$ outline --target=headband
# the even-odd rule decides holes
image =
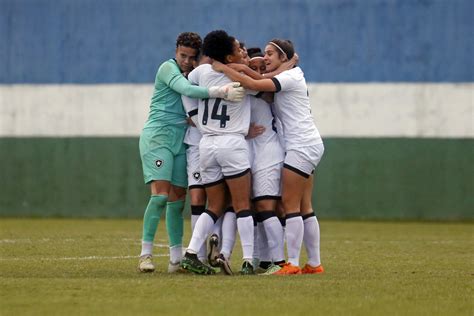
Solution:
[[[280,52],[284,54],[287,59],[288,59],[288,56],[287,55],[281,47],[275,43],[270,41],[268,44],[270,44],[276,47]]]
[[[256,56],[251,58],[250,57],[250,61],[257,59],[263,59],[263,57],[261,56]]]

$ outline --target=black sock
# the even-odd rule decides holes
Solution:
[[[269,261],[262,261],[259,263],[259,267],[264,269],[268,269],[268,268],[271,264],[271,262]]]

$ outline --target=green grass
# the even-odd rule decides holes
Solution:
[[[326,271],[323,275],[281,277],[243,276],[228,277],[224,276],[167,275],[166,237],[163,222],[157,235],[155,253],[162,256],[156,257],[158,271],[152,274],[139,274],[136,270],[138,253],[140,248],[141,220],[0,219],[0,315],[110,314],[121,315],[141,314],[158,315],[347,315],[473,315],[474,240],[472,223],[349,222],[321,221],[322,241],[322,258]],[[234,270],[239,269],[241,250],[237,243],[232,262]],[[185,240],[189,240],[189,222],[187,222]],[[303,250],[301,263],[305,263]]]

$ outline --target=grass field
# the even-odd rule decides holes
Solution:
[[[322,257],[326,272],[322,275],[282,277],[272,276],[198,276],[186,274],[170,275],[166,273],[167,261],[166,234],[162,222],[156,241],[158,271],[152,274],[140,274],[136,272],[137,258],[140,246],[141,220],[6,219],[0,219],[0,315],[53,315],[78,314],[125,315],[130,314],[163,315],[348,315],[473,315],[474,245],[474,223],[349,222],[321,221],[322,241]],[[234,270],[239,269],[241,252],[237,243],[232,262]],[[189,222],[187,222],[185,239],[189,241]]]

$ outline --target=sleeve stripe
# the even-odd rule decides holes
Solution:
[[[194,110],[188,112],[189,117],[190,117],[194,116],[198,114],[198,109],[194,109]]]
[[[276,90],[275,92],[277,92],[281,91],[281,85],[279,81],[274,77],[270,79],[273,81],[273,82],[275,86]]]

